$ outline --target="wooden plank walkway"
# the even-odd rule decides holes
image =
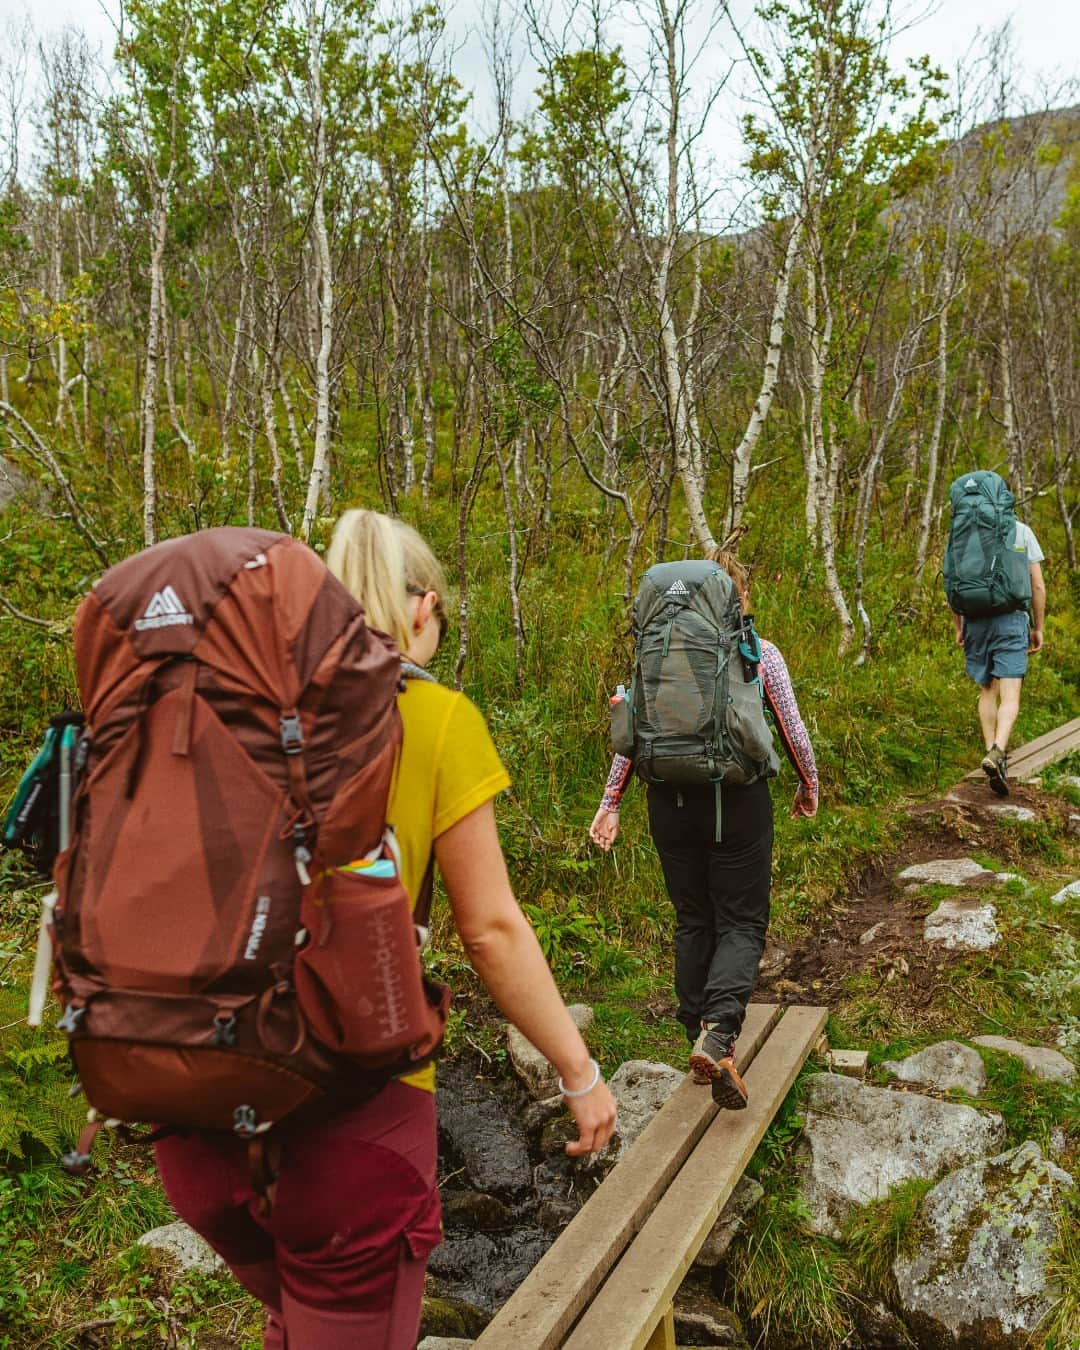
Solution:
[[[823,1008],[790,1007],[744,1076],[751,1100],[746,1110],[717,1112],[699,1145],[681,1169],[604,1286],[600,1289],[565,1343],[565,1350],[644,1350],[734,1188],[825,1025],[828,1011]],[[519,1342],[519,1350],[532,1343]]]
[[[620,1164],[614,1168],[476,1342],[486,1350],[555,1350],[634,1236],[717,1113],[709,1093],[686,1079],[649,1123]],[[751,1004],[736,1049],[739,1064],[751,1063],[781,1013],[777,1006]]]
[[[1080,750],[1080,718],[1079,716],[1009,753],[1009,778],[1018,781],[1036,774],[1046,766],[1076,750]],[[985,780],[985,775],[980,767],[965,775],[965,780]]]
[[[671,1298],[662,1301],[676,1266],[686,1271],[826,1022],[825,1009],[788,1009],[781,1020],[776,1006],[751,1004],[735,1051],[751,1093],[751,1106],[742,1112],[717,1112],[708,1090],[684,1081],[478,1339],[481,1350],[553,1350],[564,1345],[586,1350],[605,1344],[621,1350],[645,1346],[654,1333],[657,1347],[672,1344],[665,1330]],[[650,1291],[659,1276],[661,1293],[646,1293],[636,1339],[603,1341],[579,1336],[591,1317],[590,1300],[610,1302],[605,1284],[621,1280],[621,1261],[631,1257],[650,1274],[647,1281],[634,1273],[632,1280]],[[646,1233],[657,1234],[666,1221],[677,1235],[658,1261],[637,1245]],[[693,1197],[688,1208],[684,1197],[670,1205],[670,1195]]]

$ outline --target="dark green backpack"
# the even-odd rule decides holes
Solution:
[[[951,525],[943,563],[944,588],[951,610],[968,618],[984,617],[1030,607],[1031,581],[1026,548],[1015,546],[1016,520],[1013,510],[1015,499],[1001,476],[992,471],[976,471],[959,476],[950,486]]]
[[[687,561],[654,565],[641,580],[634,607],[635,662],[633,679],[627,696],[611,702],[614,750],[633,759],[639,775],[648,782],[682,784],[728,783],[747,784],[778,773],[778,762],[764,713],[763,692],[759,671],[760,647],[751,617],[742,615],[737,589],[726,571],[713,562]]]

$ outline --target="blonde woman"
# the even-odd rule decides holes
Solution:
[[[193,1135],[159,1144],[159,1166],[175,1208],[225,1257],[237,1278],[267,1305],[266,1350],[412,1350],[416,1343],[427,1256],[441,1239],[433,1067],[392,1081],[364,1104],[289,1136],[282,1149],[272,1213],[258,1217],[245,1158],[234,1154],[233,1141]],[[465,695],[437,684],[425,671],[445,632],[446,578],[422,536],[398,519],[366,510],[350,510],[337,522],[326,563],[363,606],[370,625],[394,636],[403,655],[402,749],[386,815],[400,844],[403,882],[415,901],[433,857],[445,882],[456,929],[475,968],[502,1011],[555,1066],[579,1134],[566,1151],[579,1156],[602,1148],[614,1129],[615,1103],[564,1005],[532,929],[514,898],[496,830],[492,800],[510,783],[481,715]]]

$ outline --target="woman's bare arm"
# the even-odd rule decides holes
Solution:
[[[493,805],[489,800],[436,839],[435,856],[447,888],[456,926],[470,960],[502,1012],[557,1069],[567,1089],[584,1089],[594,1076],[588,1050],[563,1002],[534,933],[513,894],[495,825]],[[579,1141],[567,1145],[567,1151],[576,1154],[598,1150],[608,1141],[614,1125],[616,1103],[602,1081],[590,1093],[567,1101],[579,1129]]]

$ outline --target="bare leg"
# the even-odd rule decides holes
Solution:
[[[985,747],[988,751],[995,742],[998,717],[998,689],[999,681],[995,677],[988,685],[980,687],[978,702],[978,711]],[[1005,749],[1001,742],[996,742],[1000,748]]]
[[[1001,750],[1005,750],[1019,713],[1022,684],[1022,678],[1013,678],[1003,677],[994,682],[998,685],[998,702],[994,734],[994,740]]]

